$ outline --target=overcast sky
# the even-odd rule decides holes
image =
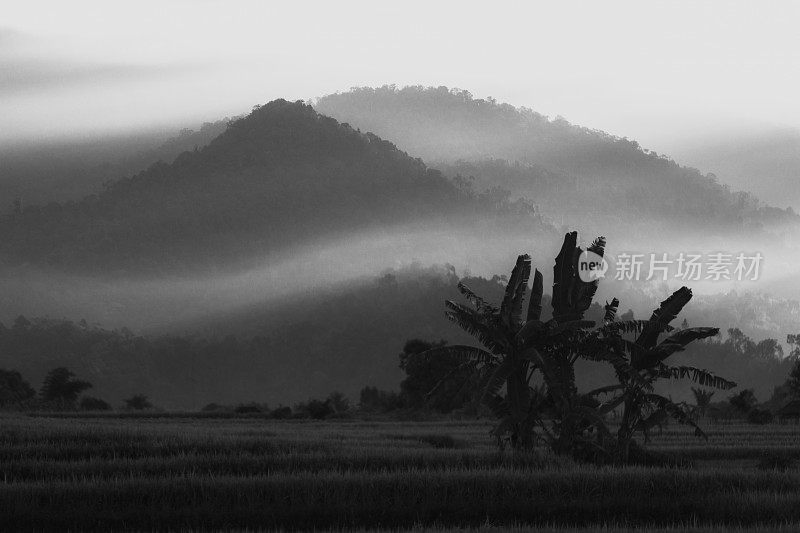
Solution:
[[[761,124],[800,126],[800,2],[673,1],[501,2],[328,1],[324,2],[209,1],[43,2],[27,0],[3,7],[0,22],[0,141],[169,125],[190,125],[240,113],[275,98],[307,99],[355,86],[393,84],[444,85],[466,89],[478,97],[489,97],[639,140],[656,149],[682,138]]]

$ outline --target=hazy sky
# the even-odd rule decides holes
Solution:
[[[680,138],[758,123],[800,126],[800,2],[672,1],[496,2],[331,2],[201,1],[0,2],[0,143],[14,139],[148,127],[167,124],[188,125],[241,113],[274,98],[306,99],[360,85],[405,84],[442,85],[467,89],[480,98],[487,96],[638,140],[656,149]]]

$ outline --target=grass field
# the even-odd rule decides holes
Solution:
[[[602,531],[608,528],[645,526],[666,531],[751,529],[759,531],[795,530],[800,522],[800,470],[791,463],[800,464],[800,428],[796,426],[706,425],[710,439],[708,444],[674,425],[652,439],[651,448],[678,454],[694,463],[681,468],[599,467],[580,465],[542,452],[522,456],[498,452],[488,435],[489,422],[275,421],[254,418],[226,419],[179,417],[141,418],[82,418],[5,416],[0,423],[0,529],[175,529],[379,529],[428,528],[434,530],[462,527],[491,530],[512,527],[523,530],[532,525],[555,531]]]

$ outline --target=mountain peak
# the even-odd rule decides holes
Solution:
[[[26,262],[93,269],[176,270],[187,266],[220,266],[334,234],[427,221],[473,219],[483,206],[490,215],[516,216],[504,207],[498,207],[458,188],[445,177],[373,134],[364,134],[319,113],[302,102],[277,100],[255,108],[248,116],[231,122],[225,131],[201,149],[181,153],[172,164],[157,163],[137,175],[113,183],[101,193],[73,204],[28,207],[22,212],[0,223],[0,233],[7,238],[0,242],[0,255],[13,264]]]
[[[333,160],[347,160],[367,156],[387,156],[395,160],[404,158],[413,160],[393,144],[370,133],[364,134],[343,123],[319,113],[311,106],[301,101],[291,102],[284,99],[277,99],[263,105],[258,105],[246,116],[230,122],[226,130],[197,153],[187,152],[177,157],[175,163],[180,166],[197,166],[218,171],[226,168],[240,170],[244,167],[269,167],[301,163],[306,164],[329,163]]]
[[[590,226],[615,229],[624,234],[628,232],[626,220],[652,220],[655,227],[677,218],[689,228],[702,224],[724,233],[761,230],[800,221],[793,213],[765,205],[750,194],[732,191],[713,176],[681,165],[667,157],[641,147],[636,141],[572,124],[560,117],[550,119],[529,109],[499,103],[492,98],[476,99],[469,92],[445,87],[404,87],[385,86],[378,88],[357,88],[319,98],[314,106],[321,112],[392,140],[402,149],[419,156],[446,174],[472,176],[479,187],[501,186],[522,197],[535,198],[545,215],[557,220],[563,218],[565,205],[582,216],[575,218]],[[496,164],[497,158],[512,163],[504,168]]]

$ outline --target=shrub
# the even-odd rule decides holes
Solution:
[[[288,406],[281,406],[270,412],[270,417],[274,419],[288,419],[292,417],[292,409]]]
[[[27,381],[17,371],[0,369],[0,407],[18,406],[27,402],[33,399],[35,395],[35,391]]]
[[[305,418],[322,419],[334,417],[341,418],[346,417],[345,413],[349,410],[349,400],[342,394],[338,392],[333,392],[325,400],[311,399],[306,402],[297,404],[295,408],[294,418]]]
[[[93,397],[83,397],[80,402],[79,406],[81,410],[88,411],[106,411],[111,410],[111,405],[105,401],[101,399]]]
[[[755,406],[757,402],[753,389],[745,389],[734,395],[729,398],[729,403],[734,409],[743,414],[749,413]]]
[[[141,394],[138,394],[124,400],[125,405],[126,409],[133,410],[144,410],[153,408],[153,406],[145,395]]]
[[[323,419],[335,412],[328,401],[324,401],[317,399],[310,399],[307,403],[299,405],[297,411],[304,414],[308,417],[316,419]]]
[[[235,413],[240,414],[261,413],[265,411],[258,403],[253,402],[246,404],[239,404],[234,410]]]

